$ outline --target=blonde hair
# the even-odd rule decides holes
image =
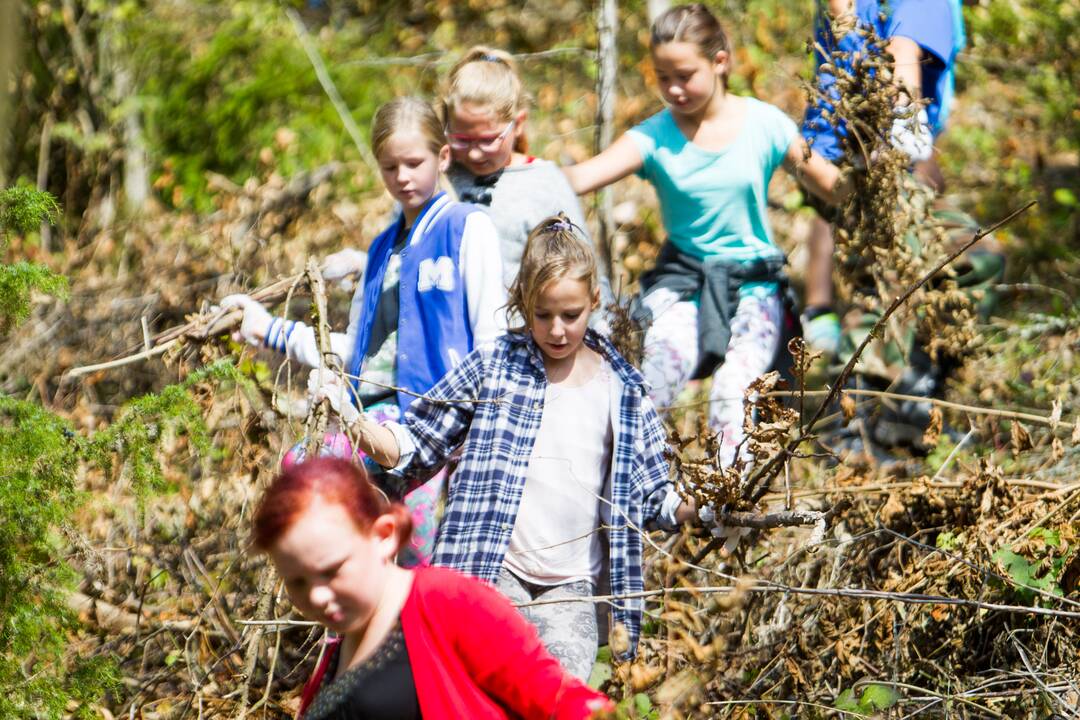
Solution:
[[[552,283],[565,278],[586,282],[590,297],[594,296],[598,287],[598,273],[594,250],[579,236],[578,229],[563,212],[540,222],[530,233],[526,243],[518,273],[510,289],[507,307],[508,317],[522,319],[526,326],[512,329],[520,333],[530,324],[539,294]]]
[[[376,159],[387,142],[395,133],[414,130],[420,132],[427,142],[427,147],[436,156],[447,143],[443,126],[434,110],[429,103],[416,97],[406,96],[389,101],[378,108],[373,118],[371,130],[371,148]]]
[[[728,62],[722,75],[725,87],[733,60],[731,42],[716,16],[702,2],[672,7],[660,15],[652,25],[650,39],[650,48],[654,50],[660,45],[672,42],[685,42],[695,44],[703,56],[712,61],[718,52],[728,52]]]
[[[528,106],[529,98],[521,82],[515,61],[509,53],[478,44],[469,49],[450,71],[441,105],[444,122],[448,123],[451,115],[457,107],[464,103],[475,104],[490,109],[499,120],[509,122]],[[527,153],[527,140],[522,132],[516,137],[514,151]]]

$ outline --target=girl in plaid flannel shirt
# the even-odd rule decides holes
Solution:
[[[436,545],[433,563],[466,572],[495,584],[517,603],[593,596],[601,569],[607,570],[613,595],[625,598],[612,602],[612,628],[624,627],[630,640],[625,655],[634,655],[641,625],[642,599],[626,597],[643,590],[641,531],[651,522],[670,529],[695,517],[693,506],[681,500],[668,477],[665,434],[639,372],[625,361],[606,338],[587,328],[589,316],[600,304],[595,257],[564,214],[544,220],[530,235],[508,307],[510,315],[526,319],[525,325],[474,351],[406,411],[400,423],[375,423],[350,404],[346,389],[334,380],[319,390],[358,433],[360,447],[384,467],[419,479],[441,467],[456,449],[461,448],[461,462],[450,481],[447,507]],[[596,614],[590,601],[522,607],[522,612],[535,624],[550,652],[574,675],[588,677],[598,641]]]

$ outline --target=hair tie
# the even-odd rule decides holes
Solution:
[[[494,63],[502,63],[505,61],[503,59],[495,55],[489,54],[485,54],[479,58],[480,61]]]
[[[560,219],[552,222],[548,225],[548,230],[556,231],[573,232],[573,224],[566,220]]]

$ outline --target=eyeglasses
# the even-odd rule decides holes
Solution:
[[[474,146],[484,153],[491,153],[497,151],[502,142],[512,131],[516,124],[516,118],[511,120],[505,129],[497,135],[492,137],[477,137],[461,134],[452,134],[447,132],[448,143],[453,150],[467,150]]]

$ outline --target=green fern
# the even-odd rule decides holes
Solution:
[[[0,264],[0,336],[5,334],[28,318],[30,314],[32,293],[36,291],[66,299],[68,291],[68,282],[66,278],[51,271],[44,265],[21,261],[10,265]],[[55,223],[59,216],[60,208],[53,196],[21,182],[13,187],[0,191],[0,251],[5,247],[7,234],[11,232],[26,234],[38,229],[43,222]]]
[[[42,223],[55,224],[59,218],[60,207],[54,196],[46,191],[41,191],[26,183],[21,183],[13,187],[0,191],[0,230],[7,232],[15,232],[24,235],[39,229]]]

